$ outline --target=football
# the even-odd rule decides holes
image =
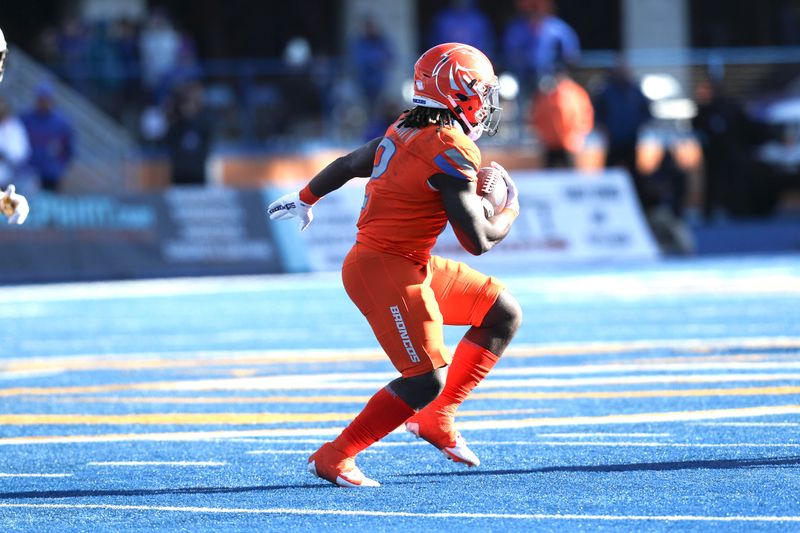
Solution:
[[[485,214],[488,219],[498,213],[505,207],[507,198],[508,190],[505,180],[503,180],[501,171],[493,167],[482,167],[477,174],[477,193],[481,196]]]

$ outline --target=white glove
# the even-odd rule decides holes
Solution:
[[[496,162],[492,161],[491,166],[500,171],[502,177],[507,187],[508,191],[505,207],[514,210],[518,214],[520,213],[520,209],[518,189],[516,185],[505,168]]]
[[[301,220],[301,224],[300,231],[304,231],[313,220],[312,206],[301,201],[299,197],[299,192],[294,192],[285,195],[273,202],[268,206],[268,212],[270,220],[282,220],[297,217]]]
[[[2,211],[8,218],[8,223],[22,225],[29,214],[29,206],[26,198],[22,195],[15,193],[15,185],[9,185],[5,192],[0,198],[0,207]]]

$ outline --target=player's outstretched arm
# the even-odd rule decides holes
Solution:
[[[376,151],[382,138],[376,138],[344,156],[337,158],[316,175],[310,181],[303,189],[283,196],[269,205],[268,210],[270,220],[281,220],[296,217],[301,219],[301,231],[307,227],[313,219],[312,206],[322,197],[340,188],[348,181],[356,177],[367,177],[371,175]]]
[[[481,200],[476,190],[476,183],[444,174],[434,176],[428,181],[440,191],[445,210],[458,240],[465,250],[474,255],[480,255],[487,252],[505,238],[519,213],[519,206],[516,186],[503,169],[505,180],[509,187],[509,196],[505,208],[498,214],[490,218],[486,218]]]
[[[338,158],[328,165],[309,181],[308,187],[314,195],[320,198],[336,190],[355,177],[369,177],[372,173],[376,150],[383,137],[379,137],[372,140],[346,155]]]
[[[29,206],[26,197],[17,193],[16,194],[14,185],[9,185],[5,191],[0,190],[0,209],[7,218],[9,224],[23,224],[29,213]]]

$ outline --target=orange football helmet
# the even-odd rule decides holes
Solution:
[[[490,135],[494,135],[499,124],[502,110],[499,106],[499,84],[490,60],[479,50],[469,45],[458,43],[446,43],[435,46],[421,55],[414,67],[414,84],[413,103],[426,107],[450,109],[459,119],[471,139],[476,140],[485,131]]]

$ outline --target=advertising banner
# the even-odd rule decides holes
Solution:
[[[584,174],[569,170],[515,172],[513,176],[520,190],[521,213],[507,238],[488,253],[476,258],[464,251],[449,227],[442,234],[432,253],[466,262],[479,269],[508,271],[538,265],[576,264],[590,262],[636,261],[656,259],[660,253],[643,216],[629,177],[624,171],[613,169],[600,173]],[[294,223],[277,224],[274,229],[287,265],[291,263],[293,271],[334,271],[340,268],[343,259],[355,240],[357,219],[363,202],[365,180],[354,180],[340,190],[327,196],[314,207],[314,223],[301,234]],[[265,201],[269,201],[288,191],[288,189],[266,191]]]
[[[651,260],[658,258],[658,248],[645,220],[628,175],[620,170],[610,170],[597,174],[583,174],[568,170],[555,171],[515,172],[514,179],[519,188],[521,212],[509,235],[489,253],[476,257],[463,250],[452,231],[445,230],[434,249],[435,254],[465,261],[477,268],[524,268],[529,265]]]
[[[59,196],[42,193],[31,198],[31,214],[23,226],[0,226],[0,246],[3,251],[0,263],[0,283],[43,282],[225,274],[279,273],[282,268],[264,213],[262,198],[259,193],[221,188],[186,187],[168,190],[161,194],[113,196]]]

